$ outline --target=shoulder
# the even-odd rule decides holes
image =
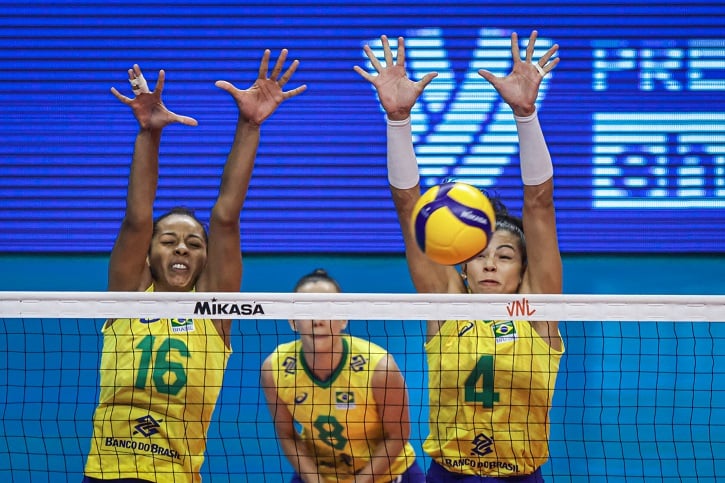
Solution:
[[[371,341],[357,337],[353,336],[348,336],[348,340],[350,345],[351,352],[361,352],[373,355],[374,354],[382,354],[384,355],[388,353],[383,347]]]
[[[264,387],[272,387],[276,386],[276,380],[279,376],[285,363],[285,362],[293,351],[289,350],[290,346],[294,347],[294,341],[277,346],[264,360],[260,368],[262,383]]]
[[[282,356],[298,353],[299,349],[300,341],[296,340],[291,341],[280,344],[271,352],[267,358],[270,362]]]

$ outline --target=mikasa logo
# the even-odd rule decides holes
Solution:
[[[241,304],[216,302],[218,300],[213,298],[211,302],[205,301],[196,302],[194,313],[196,315],[252,315],[265,314],[264,310],[261,304],[253,303],[245,303]]]
[[[489,225],[489,220],[485,217],[477,215],[470,210],[465,210],[460,213],[460,218],[461,218],[473,221],[481,225]]]

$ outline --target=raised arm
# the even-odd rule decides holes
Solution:
[[[533,31],[530,36],[524,61],[521,59],[517,34],[513,33],[511,38],[513,69],[506,77],[499,78],[485,70],[478,71],[480,75],[489,81],[514,112],[519,139],[521,174],[524,185],[523,222],[528,262],[519,292],[524,293],[558,294],[562,292],[562,264],[557,235],[553,193],[553,168],[549,151],[539,124],[535,104],[542,78],[559,64],[559,57],[552,58],[559,48],[555,44],[536,62],[532,60],[537,33]],[[549,337],[555,347],[559,339],[557,322],[537,322],[532,324],[542,336]]]
[[[116,98],[131,108],[139,124],[139,129],[135,142],[128,183],[125,214],[109,260],[108,289],[112,291],[136,291],[145,290],[152,281],[146,260],[152,236],[153,208],[157,188],[159,147],[163,128],[172,123],[177,123],[194,126],[198,123],[193,118],[177,115],[167,109],[161,99],[166,74],[161,69],[154,91],[150,91],[138,65],[134,65],[127,73],[135,95],[133,99],[121,94],[117,89],[112,87],[111,91]]]
[[[403,451],[410,436],[410,423],[408,391],[402,374],[392,356],[388,356],[379,362],[372,379],[372,389],[383,428],[383,439],[374,450],[369,463],[360,471],[355,480],[356,483],[372,483],[395,475],[390,475],[390,468],[397,458]],[[396,481],[394,477],[389,479]]]
[[[270,51],[266,50],[261,61],[257,79],[249,89],[239,89],[229,82],[221,80],[216,82],[216,86],[228,92],[236,102],[238,109],[238,118],[234,140],[223,170],[218,197],[211,211],[207,265],[197,285],[198,291],[239,291],[241,283],[242,259],[240,244],[240,216],[242,207],[247,194],[260,137],[260,126],[277,108],[283,101],[302,93],[306,88],[305,84],[289,91],[282,90],[296,70],[299,63],[296,59],[280,78],[287,55],[286,48],[281,53],[269,76],[268,71]]]
[[[391,193],[395,206],[405,246],[406,257],[410,274],[417,291],[431,293],[459,292],[465,289],[454,267],[440,265],[427,258],[417,245],[410,223],[410,219],[413,207],[420,196],[419,173],[412,141],[411,120],[411,111],[426,86],[438,75],[434,72],[429,73],[417,82],[409,79],[405,66],[405,49],[403,37],[398,38],[397,54],[395,62],[388,39],[384,34],[381,38],[385,65],[381,64],[369,46],[364,46],[364,50],[377,74],[373,75],[358,66],[354,66],[355,71],[374,86],[387,117],[387,167]]]
[[[273,375],[273,370],[270,358],[266,359],[262,366],[261,373],[261,383],[269,410],[273,418],[276,434],[281,448],[296,473],[307,483],[323,481],[319,473],[315,460],[310,454],[307,446],[300,437],[294,425],[294,419],[286,405],[278,397]]]

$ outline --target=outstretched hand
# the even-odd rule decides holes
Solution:
[[[513,69],[506,77],[498,77],[483,68],[477,72],[492,85],[503,99],[512,109],[515,115],[526,116],[533,114],[540,84],[544,76],[553,70],[559,62],[559,57],[551,58],[558,50],[559,46],[555,44],[534,64],[532,60],[535,43],[538,33],[535,29],[530,36],[526,51],[525,59],[521,60],[517,34],[513,32],[511,38],[511,48],[513,60]]]
[[[247,89],[239,89],[229,82],[222,80],[217,81],[215,85],[229,93],[236,100],[240,117],[254,124],[259,125],[275,112],[278,106],[285,100],[298,95],[306,90],[307,86],[302,85],[286,92],[282,90],[296,70],[299,64],[299,60],[294,60],[290,66],[280,78],[279,76],[287,58],[288,50],[283,48],[272,71],[268,76],[269,61],[271,53],[268,48],[264,53],[261,61],[257,78],[252,86]]]
[[[165,80],[165,72],[160,70],[157,82],[154,90],[150,91],[138,64],[134,64],[133,68],[128,70],[129,81],[135,96],[133,99],[121,94],[115,87],[111,87],[112,94],[123,103],[130,106],[141,128],[154,130],[161,129],[169,124],[176,123],[192,126],[196,126],[198,122],[193,118],[186,116],[181,116],[169,111],[163,103],[161,97]]]
[[[416,82],[409,79],[405,67],[405,49],[403,36],[398,38],[397,55],[396,61],[393,63],[393,57],[387,36],[381,36],[385,66],[377,59],[369,45],[364,45],[364,51],[378,75],[372,75],[357,65],[353,67],[355,71],[374,86],[377,91],[381,104],[390,120],[400,120],[407,119],[418,98],[428,84],[437,76],[436,72],[428,73],[420,80]]]

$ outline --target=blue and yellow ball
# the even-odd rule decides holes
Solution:
[[[437,263],[445,265],[457,265],[475,256],[486,248],[495,229],[495,211],[489,199],[480,189],[462,182],[449,182],[433,186],[425,191],[413,208],[411,219],[411,225],[417,244],[426,256]]]

